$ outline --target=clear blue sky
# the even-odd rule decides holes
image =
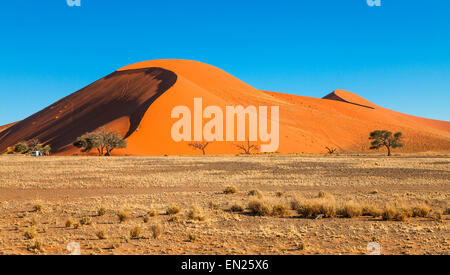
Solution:
[[[56,101],[125,65],[146,60],[172,58],[197,60],[214,65],[232,74],[256,88],[315,97],[321,97],[335,89],[345,89],[356,93],[379,105],[409,114],[450,121],[450,0],[382,0],[382,7],[369,7],[364,0],[238,0],[174,0],[170,1],[134,0],[81,0],[81,7],[68,7],[65,0],[26,0],[22,1],[2,1],[0,9],[0,125],[23,119]]]

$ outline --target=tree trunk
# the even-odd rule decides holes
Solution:
[[[388,156],[391,156],[391,150],[390,146],[386,146],[388,151]]]

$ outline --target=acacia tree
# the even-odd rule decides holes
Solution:
[[[252,151],[257,151],[259,150],[259,146],[258,145],[254,145],[250,144],[249,138],[248,140],[247,138],[247,142],[243,144],[238,144],[234,145],[239,149],[242,150],[245,154],[250,155]]]
[[[205,154],[206,156],[206,147],[212,142],[204,142],[200,143],[196,142],[197,143],[189,143],[188,145],[194,148],[195,149],[201,150],[204,156]]]
[[[398,132],[393,135],[392,132],[385,130],[377,130],[370,133],[369,141],[370,140],[372,140],[370,149],[375,150],[373,149],[378,149],[385,146],[388,152],[388,156],[391,156],[391,148],[396,148],[403,147],[403,144],[401,143],[402,133]]]
[[[112,151],[117,148],[126,148],[127,146],[127,141],[126,141],[120,136],[114,133],[104,133],[103,136],[104,147],[106,151],[105,157],[106,156],[110,156]]]
[[[49,145],[44,146],[38,139],[34,139],[30,140],[17,143],[13,148],[13,152],[16,153],[23,154],[27,154],[34,151],[40,151],[44,153],[44,155],[49,155],[51,150],[51,146]]]
[[[110,156],[112,151],[117,148],[127,148],[127,143],[120,135],[102,130],[103,131],[97,132],[93,132],[87,133],[77,139],[73,144],[76,147],[81,149],[81,152],[89,152],[96,147],[99,156]]]

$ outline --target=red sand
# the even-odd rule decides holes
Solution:
[[[176,119],[171,119],[171,112],[174,106],[185,105],[193,109],[193,97],[203,98],[203,106],[216,105],[224,110],[227,105],[280,106],[280,146],[278,151],[282,153],[325,153],[325,146],[340,148],[341,152],[367,151],[369,146],[368,138],[370,131],[377,129],[385,129],[404,132],[406,146],[398,151],[407,152],[440,151],[450,152],[450,122],[426,119],[403,114],[380,107],[357,95],[343,90],[337,90],[323,99],[263,91],[254,88],[218,68],[199,62],[183,60],[156,60],[138,63],[120,69],[111,76],[102,79],[75,93],[44,110],[0,132],[0,150],[4,151],[8,147],[22,140],[37,138],[51,144],[57,154],[67,155],[79,152],[70,145],[80,134],[103,127],[127,135],[128,149],[117,150],[115,154],[143,155],[168,155],[200,154],[184,142],[176,143],[171,139],[171,128]],[[234,143],[228,142],[214,142],[207,147],[208,154],[235,154],[239,152]],[[141,69],[152,68],[152,74],[145,74]]]

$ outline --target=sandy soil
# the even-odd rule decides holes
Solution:
[[[80,243],[82,254],[367,254],[367,244],[374,240],[381,244],[383,254],[448,254],[450,250],[450,217],[447,212],[450,205],[450,156],[399,156],[388,158],[377,156],[314,156],[279,155],[275,156],[141,157],[61,157],[33,158],[21,156],[0,156],[0,254],[68,254],[67,245],[73,242]],[[255,216],[247,209],[238,213],[229,212],[231,205],[242,205],[245,209],[253,199],[289,206],[292,201],[313,199],[322,191],[338,203],[353,202],[369,204],[383,209],[386,204],[400,203],[411,206],[425,204],[432,210],[429,216],[421,218],[414,217],[404,221],[384,221],[381,217],[329,218],[304,218],[292,209],[280,216]],[[188,217],[191,207],[197,207],[204,217],[198,221]],[[181,208],[180,214],[167,215],[167,209],[175,204]],[[133,239],[129,231],[138,226],[142,230],[141,237]],[[118,214],[121,210],[130,215],[127,221],[119,222]],[[154,224],[162,229],[162,234],[155,239],[152,235]],[[223,189],[234,185],[238,192],[234,194],[224,194]],[[261,191],[262,197],[248,195],[253,188]],[[39,250],[31,247],[37,240],[43,244]],[[88,224],[73,228],[83,218]],[[73,219],[73,224],[66,228],[67,219]],[[104,215],[98,216],[99,208],[104,208]],[[100,240],[98,233],[103,233],[105,238]]]

